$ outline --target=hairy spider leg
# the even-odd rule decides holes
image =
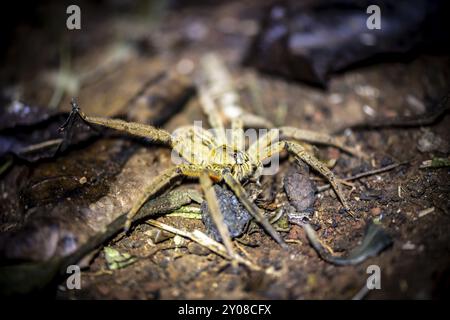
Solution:
[[[109,128],[135,136],[142,137],[150,139],[151,141],[171,146],[172,142],[172,138],[170,133],[162,129],[159,129],[149,125],[138,123],[132,122],[128,122],[118,119],[112,119],[100,117],[94,117],[88,116],[82,112],[74,99],[72,99],[72,111],[69,118],[66,122],[60,129],[64,129],[66,125],[72,122],[73,117],[78,116],[84,121],[89,124],[99,125],[103,127]]]
[[[344,195],[343,194],[340,184],[338,180],[332,171],[324,164],[316,158],[307,152],[303,146],[296,142],[290,141],[280,141],[267,147],[262,157],[269,158],[276,153],[279,153],[285,150],[292,154],[299,159],[305,162],[315,170],[325,177],[333,188],[337,195],[343,206],[350,215],[353,216],[352,212]]]
[[[176,129],[173,135],[173,141],[172,148],[185,160],[192,164],[201,165],[203,166],[210,162],[211,155],[211,151],[218,147],[219,147],[215,137],[208,131],[198,126],[183,126],[183,127]]]
[[[124,229],[128,231],[131,225],[132,220],[139,210],[145,203],[145,202],[171,184],[175,179],[183,177],[194,177],[198,178],[201,172],[205,170],[204,168],[194,165],[188,164],[173,167],[168,169],[163,172],[158,176],[147,186],[145,188],[142,194],[139,199],[135,202],[133,206],[127,214],[127,218]],[[221,176],[217,173],[211,170],[207,170],[208,173],[214,180],[219,181],[221,180]]]
[[[233,176],[228,170],[224,170],[223,174],[223,178],[225,182],[235,194],[240,201],[257,222],[261,225],[272,238],[281,246],[285,249],[288,249],[286,244],[280,235],[273,227],[260,211],[257,207],[249,198],[245,190],[239,182]]]
[[[244,131],[243,129],[244,125],[242,119],[238,118],[233,118],[231,122],[231,141],[232,147],[236,150],[244,151],[245,149],[245,140]]]
[[[234,257],[235,253],[233,249],[230,233],[224,221],[223,216],[221,212],[217,196],[213,187],[213,182],[209,175],[208,171],[204,170],[200,174],[199,178],[200,184],[205,195],[206,200],[208,204],[210,214],[214,223],[216,226],[229,255]]]
[[[207,89],[202,85],[198,85],[197,87],[199,95],[200,102],[203,112],[207,115],[209,124],[213,128],[216,139],[219,144],[226,144],[226,136],[223,122],[220,114],[218,110],[217,111],[217,106],[213,98]]]
[[[241,108],[239,98],[238,92],[234,86],[231,75],[222,59],[217,55],[213,53],[208,53],[202,57],[201,62],[206,84],[211,96],[217,104],[220,114],[232,121],[234,119],[238,118],[242,120],[245,127],[252,128],[267,128],[274,127],[272,123],[266,119],[257,115],[247,112]]]
[[[279,137],[280,137],[278,129],[271,129],[260,137],[249,146],[247,152],[255,164],[260,165],[262,161],[270,157],[267,157],[267,153],[266,148],[270,146],[274,143],[279,141]]]
[[[360,158],[367,158],[367,155],[360,151],[354,148],[350,147],[344,145],[340,139],[329,135],[325,133],[316,132],[314,131],[285,126],[279,128],[281,139],[293,139],[309,143],[316,144],[329,145],[340,149],[345,152]]]

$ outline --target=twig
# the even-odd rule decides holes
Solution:
[[[153,219],[148,219],[147,223],[153,226],[189,239],[207,248],[213,252],[224,258],[228,260],[235,261],[246,266],[252,270],[259,271],[264,271],[271,274],[270,270],[265,270],[248,260],[235,253],[231,256],[227,251],[224,245],[212,239],[202,232],[198,230],[191,232],[178,229]]]
[[[409,162],[401,162],[403,163],[398,163],[389,165],[381,168],[367,171],[356,175],[341,179],[341,180],[346,181],[351,181],[359,179],[365,177],[389,171],[395,168],[408,163]],[[325,184],[325,185],[317,187],[317,192],[322,192],[330,188],[330,184]]]
[[[423,114],[406,117],[387,118],[373,119],[369,121],[355,124],[335,130],[334,134],[335,133],[339,133],[349,128],[354,129],[374,129],[378,128],[399,127],[416,127],[430,125],[434,123],[446,113],[450,110],[450,93],[448,93],[443,97],[442,97],[438,103]]]
[[[433,207],[429,208],[428,208],[419,212],[418,215],[419,218],[421,218],[435,211],[435,208]]]
[[[360,300],[364,299],[364,298],[369,292],[369,288],[368,290],[367,284],[363,284],[365,285],[352,297],[352,300]]]
[[[58,138],[56,139],[48,140],[43,142],[31,145],[22,148],[17,152],[21,154],[29,153],[37,151],[41,149],[49,148],[50,147],[59,145],[63,140],[64,139]]]

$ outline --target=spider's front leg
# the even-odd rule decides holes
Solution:
[[[315,144],[319,144],[332,146],[340,149],[345,152],[360,158],[368,158],[366,154],[361,151],[343,144],[341,140],[337,138],[324,133],[292,127],[279,127],[280,136],[284,139],[293,139],[310,143]]]
[[[281,141],[271,145],[264,149],[261,155],[252,155],[256,158],[259,157],[263,159],[268,158],[275,154],[285,150],[292,154],[299,159],[305,162],[315,170],[325,177],[333,188],[346,211],[353,216],[352,212],[348,203],[344,195],[340,184],[338,180],[331,170],[324,164],[316,158],[307,152],[299,143],[291,141]]]
[[[132,220],[142,206],[152,197],[167,187],[172,183],[178,178],[185,177],[199,177],[201,172],[202,172],[202,168],[194,165],[185,164],[170,168],[166,170],[154,179],[151,184],[146,187],[143,192],[139,199],[135,202],[133,206],[127,215],[127,219],[124,227],[125,231],[128,231],[131,225]]]
[[[224,221],[223,216],[221,212],[219,204],[215,191],[213,187],[213,182],[207,170],[203,170],[199,177],[200,183],[206,199],[212,219],[218,230],[220,235],[229,255],[234,256],[235,254],[233,248],[229,231]]]
[[[347,146],[338,138],[329,135],[325,133],[323,133],[291,127],[282,127],[269,130],[266,134],[261,137],[250,146],[248,152],[252,155],[256,155],[256,159],[261,159],[260,151],[269,146],[276,141],[290,139],[307,142],[308,143],[326,145],[335,147],[345,152],[360,158],[369,158],[363,152],[351,147]]]
[[[144,124],[124,121],[124,120],[99,117],[92,117],[83,113],[74,99],[73,98],[71,103],[72,107],[72,110],[69,117],[60,129],[61,131],[66,129],[70,130],[74,120],[78,117],[89,125],[98,125],[104,127],[109,128],[131,135],[146,138],[152,141],[171,146],[172,142],[172,138],[170,133],[164,130],[156,128],[152,126]]]
[[[135,203],[127,216],[127,220],[125,226],[125,230],[128,231],[133,218],[144,204],[153,196],[161,191],[172,183],[175,179],[183,176],[188,177],[198,177],[202,188],[205,194],[206,200],[208,204],[212,218],[220,234],[224,244],[230,256],[234,256],[235,255],[228,230],[223,219],[214,189],[212,188],[213,180],[218,181],[223,179],[220,174],[214,171],[206,169],[202,167],[194,165],[179,165],[179,166],[168,169],[153,180],[151,184],[146,187],[141,197]]]
[[[239,181],[235,179],[229,171],[225,170],[223,173],[223,177],[225,182],[232,190],[240,201],[253,217],[266,231],[277,243],[285,249],[288,249],[286,244],[280,235],[273,227],[269,222],[262,214],[258,208],[249,198],[245,190],[239,182]]]

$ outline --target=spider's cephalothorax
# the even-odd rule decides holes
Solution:
[[[238,105],[238,95],[233,91],[229,74],[217,58],[207,57],[205,74],[210,74],[209,81],[212,85],[199,85],[198,90],[202,107],[214,129],[213,133],[196,126],[189,126],[178,128],[174,134],[145,124],[127,122],[122,120],[88,116],[81,112],[76,102],[72,100],[72,110],[71,115],[63,127],[70,125],[75,117],[79,117],[89,124],[99,125],[149,139],[169,147],[183,159],[179,162],[173,161],[176,165],[168,169],[149,183],[129,212],[125,228],[127,231],[133,218],[146,201],[171,184],[176,177],[198,177],[209,206],[211,215],[229,253],[234,254],[228,230],[224,224],[217,198],[212,187],[213,183],[222,183],[229,187],[257,222],[282,246],[286,246],[282,238],[248,196],[242,185],[247,179],[252,178],[257,170],[261,169],[261,163],[284,150],[311,166],[328,180],[346,210],[351,212],[338,181],[334,175],[324,164],[308,153],[304,147],[295,140],[305,143],[314,143],[330,145],[349,153],[361,156],[361,153],[342,144],[340,140],[326,134],[289,127],[271,129],[267,133],[245,148],[244,126],[251,127],[255,120],[254,116],[240,118],[236,110],[241,110]],[[227,139],[221,115],[228,113],[222,111],[228,108],[234,116],[231,120],[232,134],[231,139]],[[271,128],[270,121],[259,121],[259,126],[267,124]]]
[[[221,171],[225,169],[228,169],[236,180],[241,181],[250,177],[253,173],[256,166],[252,163],[251,159],[248,154],[244,151],[233,148],[227,145],[222,145],[218,147],[213,149],[211,153],[211,157],[210,161],[207,166],[214,170]]]
[[[227,139],[219,141],[220,137],[213,131],[211,132],[198,126],[186,126],[178,128],[172,136],[173,137],[172,148],[185,162],[200,166],[204,166],[213,171],[221,172],[227,169],[237,181],[242,181],[252,176],[257,166],[256,164],[242,146],[237,146]],[[233,133],[238,134],[242,134],[239,130]]]

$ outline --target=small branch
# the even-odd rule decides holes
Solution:
[[[58,146],[61,142],[62,144],[63,139],[59,138],[55,139],[49,140],[43,142],[31,145],[24,147],[17,152],[21,154],[22,154],[34,152],[39,150],[44,149],[51,147]]]
[[[202,232],[198,230],[191,232],[178,229],[153,219],[148,219],[147,223],[153,226],[172,233],[189,239],[207,248],[213,252],[224,258],[228,260],[235,261],[248,267],[249,269],[257,271],[264,271],[267,273],[273,273],[269,270],[265,270],[250,261],[235,253],[232,256],[228,253],[224,245],[212,239]]]
[[[348,128],[355,129],[365,129],[388,128],[390,127],[395,128],[401,128],[416,127],[432,125],[434,123],[438,120],[446,113],[450,110],[450,93],[447,93],[434,106],[427,111],[422,114],[411,116],[405,117],[385,118],[373,119],[358,123],[338,129],[333,133],[339,133],[343,131]]]
[[[401,162],[403,163],[398,163],[389,165],[378,169],[371,170],[352,176],[342,179],[344,181],[351,181],[359,179],[365,177],[389,171],[395,168],[408,163],[409,162]],[[332,186],[329,184],[325,184],[325,185],[317,187],[317,192],[322,192],[329,189]]]

